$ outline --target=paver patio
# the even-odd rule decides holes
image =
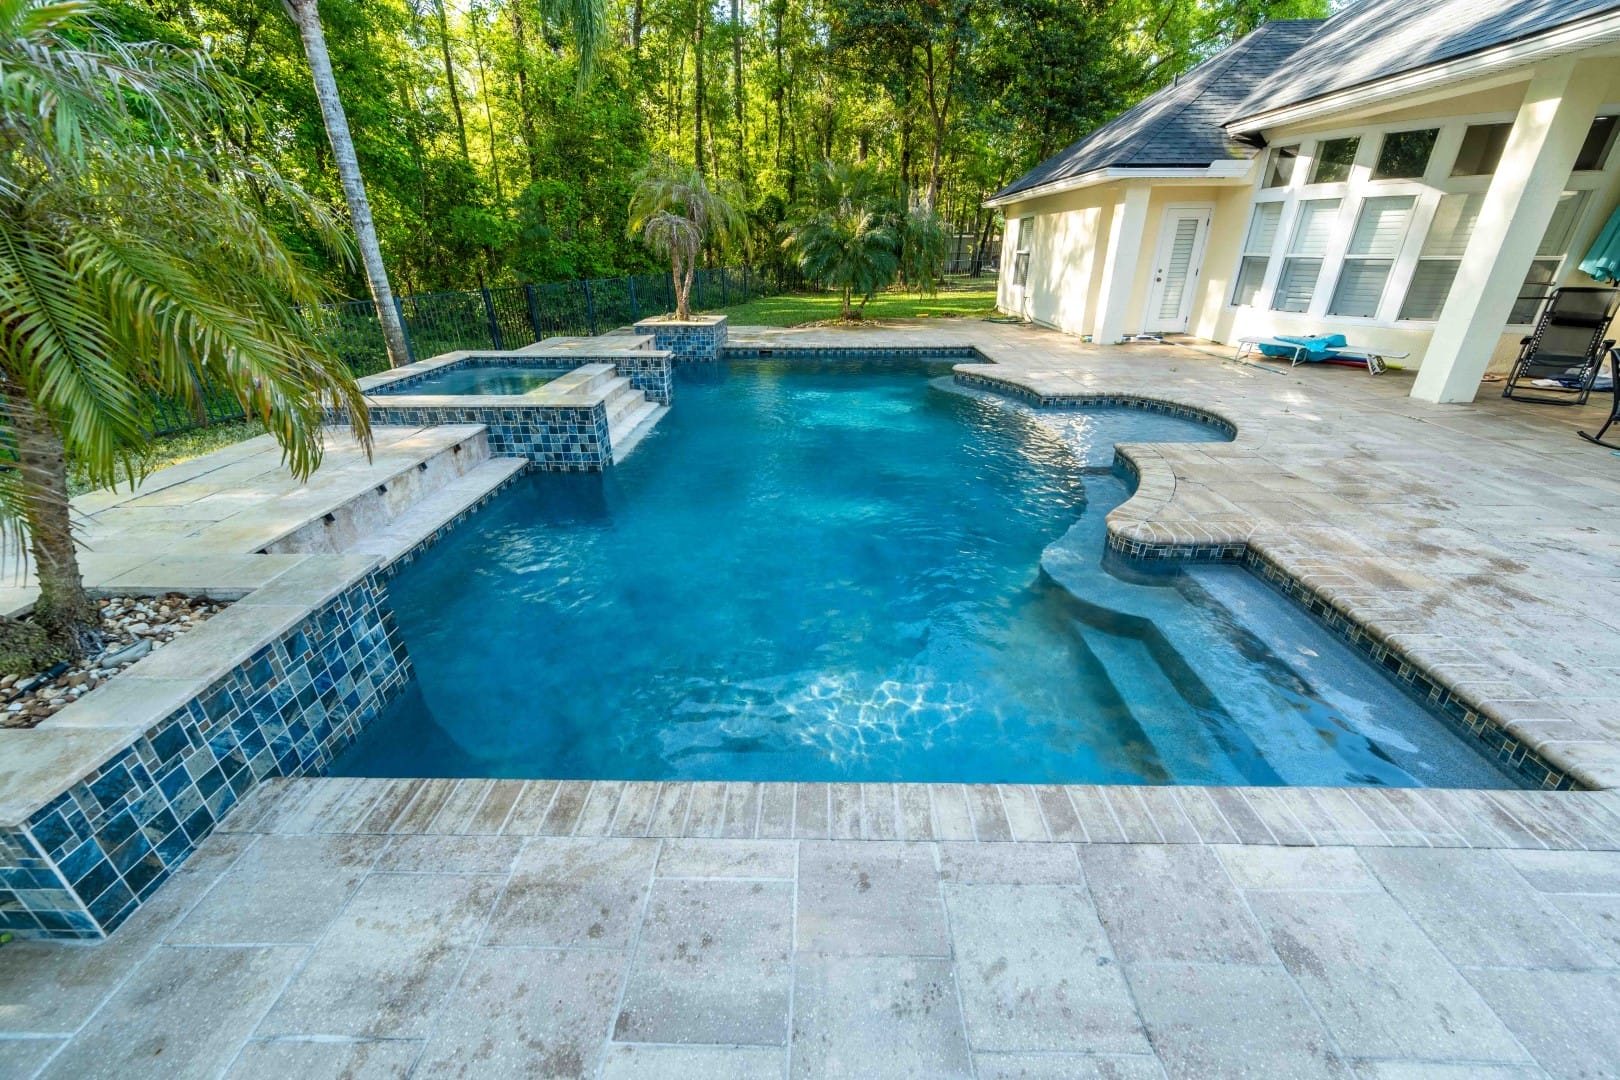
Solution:
[[[1147,1076],[1566,1077],[1620,1073],[1620,793],[580,782],[314,780],[264,784],[109,941],[91,947],[25,941],[0,948],[0,1076],[166,1076]],[[1475,407],[1428,406],[1406,399],[1407,377],[1233,365],[1192,349],[1148,345],[1100,351],[1043,331],[967,323],[958,327],[734,334],[734,345],[974,344],[998,362],[995,376],[1044,394],[1135,393],[1208,407],[1239,427],[1235,443],[1130,448],[1143,474],[1138,496],[1111,517],[1115,532],[1158,543],[1250,543],[1476,705],[1485,717],[1590,787],[1620,787],[1620,624],[1612,601],[1620,581],[1620,461],[1572,437],[1598,411],[1537,409],[1484,396]]]

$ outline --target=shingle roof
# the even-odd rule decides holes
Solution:
[[[1326,21],[1294,58],[1256,85],[1225,119],[1230,121],[1299,103],[1523,39],[1620,7],[1620,0],[1360,0]]]
[[[1157,92],[1045,161],[996,193],[995,199],[1107,167],[1205,167],[1216,161],[1252,157],[1254,149],[1228,137],[1221,125],[1260,80],[1278,69],[1323,22],[1317,19],[1268,22],[1227,49],[1181,77],[1176,84]]]

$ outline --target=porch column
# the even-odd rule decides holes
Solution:
[[[1580,63],[1565,57],[1539,66],[1529,85],[1481,209],[1480,215],[1417,375],[1411,396],[1427,402],[1472,402],[1570,174],[1581,145],[1601,105],[1607,79],[1599,61]]]
[[[1138,185],[1125,188],[1113,207],[1105,257],[1102,264],[1102,277],[1092,335],[1093,343],[1115,344],[1124,337],[1126,314],[1135,280],[1146,226],[1150,189],[1149,185]]]

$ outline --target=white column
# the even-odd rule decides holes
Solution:
[[[1125,335],[1126,312],[1131,299],[1146,226],[1150,187],[1145,184],[1125,188],[1113,207],[1105,257],[1102,266],[1102,277],[1092,338],[1095,343],[1110,344],[1120,341]]]
[[[1600,107],[1608,79],[1597,60],[1581,64],[1568,57],[1539,66],[1528,87],[1460,267],[1415,380],[1411,397],[1436,403],[1472,402],[1572,169],[1577,154]]]

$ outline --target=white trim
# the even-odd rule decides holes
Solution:
[[[1247,179],[1253,160],[1245,158],[1216,162],[1206,167],[1150,167],[1144,168],[1108,167],[1054,181],[998,198],[987,198],[981,205],[987,208],[998,208],[1066,192],[1113,182],[1202,179],[1214,181],[1239,181]]]
[[[1142,329],[1146,332],[1164,332],[1183,333],[1188,330],[1195,303],[1215,209],[1214,203],[1169,203],[1164,206],[1155,247],[1153,275],[1144,305]],[[1162,262],[1168,254],[1167,243],[1172,237],[1170,226],[1173,217],[1195,216],[1198,222],[1183,288],[1180,309],[1177,318],[1168,323],[1157,316],[1157,302],[1162,300],[1164,280],[1159,276]]]
[[[1224,126],[1229,132],[1251,132],[1280,125],[1303,122],[1473,78],[1487,76],[1581,50],[1620,45],[1620,10],[1614,10],[1521,40],[1290,105],[1228,120]]]

